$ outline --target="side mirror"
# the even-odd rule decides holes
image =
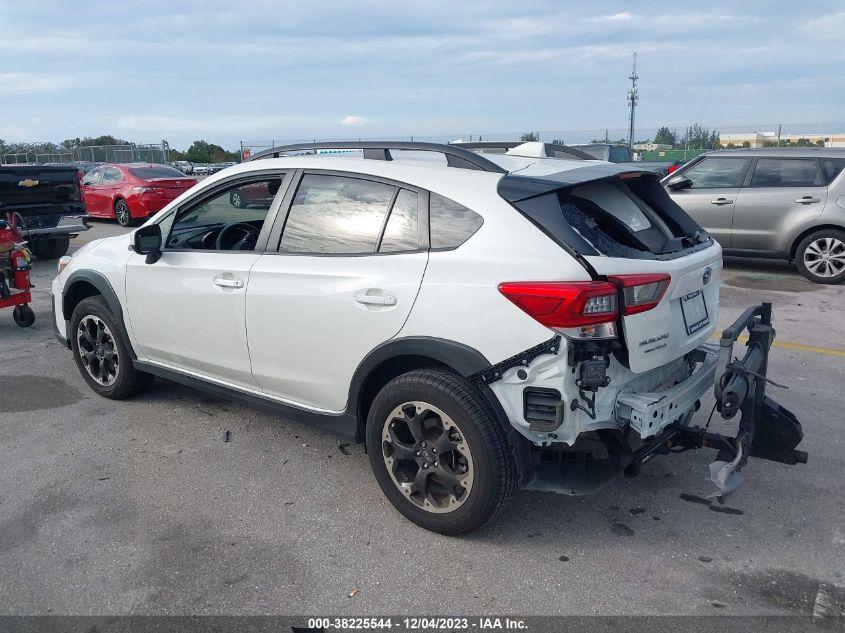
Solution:
[[[156,262],[161,257],[162,235],[160,226],[157,222],[142,227],[136,230],[133,236],[134,251],[139,254],[146,255],[146,263],[151,264]]]
[[[694,183],[688,178],[683,176],[679,176],[669,180],[667,183],[668,188],[674,191],[691,188]]]

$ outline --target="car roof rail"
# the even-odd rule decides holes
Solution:
[[[455,141],[451,145],[471,150],[492,150],[501,149],[506,151],[530,142],[528,141]],[[596,157],[584,151],[574,147],[555,143],[548,143],[542,142],[544,157],[553,158],[557,158],[555,152],[565,153],[584,160],[596,160]]]
[[[393,160],[391,150],[425,151],[443,154],[449,167],[470,169],[503,174],[508,173],[504,168],[478,154],[463,148],[447,144],[420,142],[360,141],[340,141],[336,142],[317,142],[293,144],[275,147],[258,153],[250,157],[248,161],[277,157],[294,152],[300,152],[335,149],[359,149],[363,151],[363,158],[368,159],[389,161]]]

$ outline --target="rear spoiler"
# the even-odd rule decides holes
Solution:
[[[651,179],[658,181],[662,178],[662,174],[648,170],[633,170],[629,165],[619,165],[607,163],[595,163],[590,165],[542,176],[522,176],[517,172],[507,174],[500,179],[497,189],[500,196],[511,203],[517,202],[556,191],[564,190],[587,183],[618,179],[625,180],[640,178]]]

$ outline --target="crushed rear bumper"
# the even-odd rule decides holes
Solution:
[[[521,487],[567,494],[583,494],[596,491],[620,474],[635,477],[647,461],[659,454],[679,453],[694,449],[711,448],[718,450],[717,458],[710,466],[710,478],[718,489],[710,498],[720,499],[729,494],[743,482],[741,472],[750,457],[791,465],[807,463],[808,454],[796,448],[803,439],[802,427],[795,415],[766,395],[768,356],[775,334],[771,321],[771,304],[765,303],[748,308],[732,326],[724,330],[718,343],[707,344],[695,350],[699,366],[687,379],[667,390],[657,393],[621,394],[617,396],[616,413],[618,420],[638,432],[639,439],[625,429],[601,429],[595,433],[605,455],[596,460],[588,449],[570,452],[529,446],[523,438],[513,433],[514,452],[522,475]],[[698,408],[701,397],[712,387],[716,402],[714,407],[726,421],[740,414],[737,435],[732,437],[709,431],[709,422],[703,427],[689,425],[690,413]],[[734,359],[734,345],[745,332],[749,335],[743,359]]]

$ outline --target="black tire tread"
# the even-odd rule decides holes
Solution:
[[[69,248],[70,238],[66,236],[56,238],[35,240],[30,246],[30,250],[38,259],[45,260],[56,259],[66,254]]]
[[[426,384],[438,390],[455,401],[473,421],[484,440],[492,462],[497,467],[493,469],[499,476],[499,481],[494,482],[495,498],[495,506],[473,524],[456,531],[443,531],[444,534],[459,534],[478,530],[491,521],[505,509],[518,488],[519,477],[506,432],[482,394],[473,386],[457,373],[439,368],[423,368],[400,375],[386,384],[381,391],[406,384]]]
[[[121,358],[126,360],[120,369],[120,377],[115,385],[110,388],[102,388],[91,383],[85,369],[80,366],[76,339],[72,340],[72,351],[83,378],[96,393],[107,398],[118,400],[128,398],[141,392],[150,386],[154,379],[152,375],[135,369],[132,364],[125,333],[113,313],[106,300],[100,295],[95,295],[81,300],[74,309],[71,319],[72,331],[76,331],[77,315],[84,313],[98,313],[107,323],[114,334],[120,349]]]

